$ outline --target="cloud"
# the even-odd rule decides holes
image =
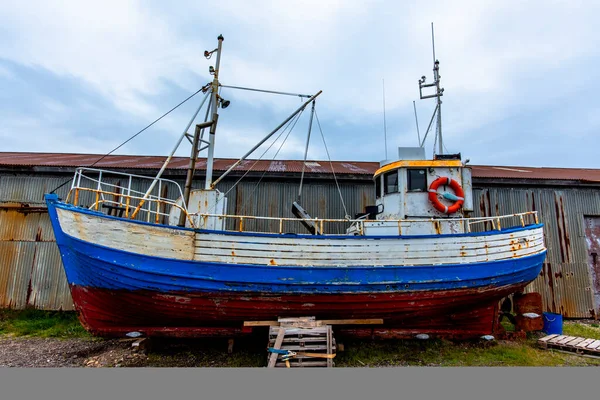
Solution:
[[[475,163],[600,167],[600,161],[590,153],[599,126],[595,103],[599,74],[595,69],[600,42],[594,31],[600,4],[578,1],[481,2],[477,0],[392,2],[376,1],[263,1],[179,2],[176,7],[165,2],[113,1],[99,2],[7,2],[0,17],[0,45],[4,51],[0,65],[2,136],[10,149],[27,151],[42,145],[49,151],[108,151],[210,80],[208,68],[216,59],[206,60],[201,54],[216,47],[216,35],[224,34],[221,81],[225,84],[310,94],[324,90],[317,102],[319,116],[333,159],[377,161],[384,158],[382,84],[385,78],[388,154],[396,154],[395,147],[417,143],[412,101],[418,99],[417,79],[424,74],[432,80],[431,21],[435,23],[436,56],[440,61],[444,93],[442,109],[444,141],[449,151],[459,150]],[[233,102],[231,107],[222,111],[218,129],[217,156],[240,156],[300,104],[300,99],[223,89],[222,95]],[[138,154],[162,154],[181,133],[200,99],[194,99],[120,150]],[[299,124],[278,157],[302,158],[306,127]],[[422,135],[434,108],[434,100],[416,101]],[[25,126],[42,139],[25,142],[18,135]],[[311,153],[325,158],[324,146],[318,148],[315,136]],[[65,141],[48,141],[40,131],[51,132]],[[434,144],[431,137],[425,145],[429,155]],[[186,156],[189,151],[182,148],[177,154]]]

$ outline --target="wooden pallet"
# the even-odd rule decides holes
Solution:
[[[277,367],[300,367],[333,367],[334,363],[332,358],[326,358],[327,355],[335,355],[336,345],[331,325],[323,325],[313,317],[304,317],[300,318],[283,318],[278,320],[279,326],[270,326],[269,333],[269,347],[284,350],[289,350],[298,353],[307,353],[323,355],[323,357],[306,356],[299,354],[292,358],[287,363],[281,359],[283,355],[274,353],[269,354],[269,360],[268,367],[272,368]]]
[[[552,334],[539,339],[538,341],[538,345],[546,349],[553,349],[572,352],[582,355],[600,356],[600,340],[579,337],[562,335]]]

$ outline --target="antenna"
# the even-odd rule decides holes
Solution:
[[[387,149],[388,151],[387,140],[386,120],[385,107],[385,83],[384,79],[382,79],[383,97],[383,114],[384,132],[385,156],[386,161],[388,158]]]
[[[416,126],[418,137],[418,143],[420,147],[422,147],[421,142],[419,128],[417,114],[415,101],[413,101],[413,105],[415,117]]]
[[[443,94],[444,89],[440,87],[439,62],[435,56],[435,47],[433,22],[431,23],[432,35],[432,40],[433,58],[434,64],[433,69],[434,83],[425,84],[426,79],[423,75],[419,81],[420,99],[437,98],[437,103],[430,123],[424,136],[423,142],[422,146],[429,132],[429,130],[434,119],[436,116],[436,141],[439,140],[438,153],[439,155],[443,154],[442,126],[441,121],[441,103],[442,105],[441,97]],[[422,89],[428,87],[435,87],[436,89],[435,94],[423,96]]]
[[[434,31],[433,22],[431,23],[432,37],[432,44],[433,60],[434,64],[436,62],[435,51],[434,35]]]

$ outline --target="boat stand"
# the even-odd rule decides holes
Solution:
[[[322,321],[316,321],[315,317],[302,317],[298,318],[278,318],[279,326],[270,326],[269,333],[269,359],[268,368],[283,367],[300,367],[325,367],[330,368],[334,366],[333,358],[335,357],[336,345],[331,325],[322,324]]]
[[[371,319],[318,320],[314,317],[298,317],[294,318],[280,318],[276,321],[244,321],[244,329],[263,326],[269,326],[269,344],[268,351],[270,352],[268,366],[269,368],[280,367],[334,367],[333,359],[338,348],[342,352],[342,345],[337,345],[333,333],[332,325],[378,325],[383,324],[383,319],[376,318]]]

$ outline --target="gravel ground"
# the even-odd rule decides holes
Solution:
[[[219,339],[214,340],[206,339],[189,340],[181,339],[154,339],[143,344],[141,348],[131,346],[135,339],[115,339],[109,340],[94,338],[77,338],[67,339],[0,336],[0,367],[89,367],[93,368],[104,367],[257,367],[266,362],[265,340],[254,341],[239,340],[237,350],[232,355],[227,352],[227,340]]]
[[[138,360],[147,357],[142,353],[134,352],[131,347],[131,341],[82,339],[25,338],[5,338],[0,338],[0,367],[93,367],[124,366],[128,363],[133,363]]]

